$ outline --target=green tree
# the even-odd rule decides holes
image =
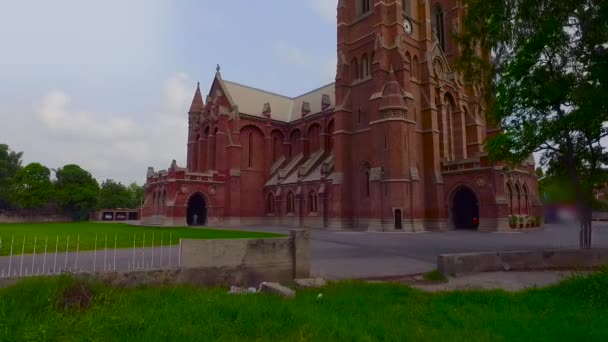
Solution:
[[[111,179],[108,179],[102,183],[99,194],[99,207],[105,209],[129,208],[131,205],[132,196],[130,190],[122,184]]]
[[[51,199],[53,194],[53,184],[50,178],[50,170],[46,167],[38,163],[32,163],[16,172],[14,177],[11,197],[14,202],[22,208],[29,209],[41,208],[47,205]]]
[[[86,220],[91,212],[96,209],[98,201],[99,189],[99,183],[93,178],[91,174],[77,165],[70,164],[56,170],[56,197],[59,207],[67,213],[71,215],[74,220]]]
[[[130,208],[133,209],[139,208],[141,206],[144,196],[145,192],[145,188],[142,186],[140,186],[136,183],[134,182],[130,184],[128,188],[131,196]]]
[[[468,80],[485,91],[489,117],[501,126],[502,132],[486,144],[492,160],[501,160],[517,165],[535,151],[544,153],[540,164],[557,166],[565,172],[571,189],[576,189],[575,193],[581,226],[580,235],[580,248],[591,248],[591,206],[593,202],[593,188],[607,180],[601,166],[608,161],[601,140],[608,135],[605,123],[608,118],[608,28],[608,1],[602,0],[462,0],[468,11],[462,23],[462,29],[458,37],[462,53],[458,66]]]
[[[22,162],[21,160],[23,153],[11,151],[8,145],[4,144],[0,144],[0,209],[10,209],[12,208],[10,195],[13,182],[13,178],[17,172],[21,169]]]

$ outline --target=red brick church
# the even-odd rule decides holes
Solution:
[[[143,224],[172,226],[193,225],[229,226],[254,224],[307,227],[322,229],[349,229],[387,231],[413,231],[458,229],[509,230],[509,216],[540,216],[541,210],[533,157],[515,170],[506,171],[503,164],[491,164],[484,150],[484,141],[499,130],[487,121],[482,88],[466,84],[454,68],[459,49],[451,37],[459,28],[463,9],[457,0],[422,1],[406,0],[340,0],[337,9],[338,62],[335,82],[296,97],[284,96],[223,79],[218,68],[205,100],[198,86],[188,116],[187,166],[179,167],[174,160],[168,170],[148,169]]]

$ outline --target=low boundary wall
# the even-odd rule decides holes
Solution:
[[[181,275],[192,279],[196,284],[202,280],[195,274],[202,273],[216,274],[215,276],[207,277],[206,282],[217,284],[227,281],[214,282],[213,278],[229,280],[233,283],[259,283],[260,281],[289,282],[296,278],[308,278],[310,274],[310,236],[307,230],[290,230],[290,237],[280,238],[255,239],[213,240],[182,240],[181,247]]]
[[[8,214],[4,213],[0,213],[0,223],[55,223],[72,222],[71,218],[67,216],[57,215],[27,215],[14,213]]]
[[[507,271],[545,270],[550,269],[569,269],[596,268],[608,265],[608,249],[594,249],[588,250],[574,249],[568,250],[549,250],[527,251],[511,251],[478,253],[446,254],[438,256],[438,270],[445,275],[456,275],[486,272]]]
[[[179,268],[88,273],[78,273],[72,275],[82,279],[95,280],[115,286],[124,287],[173,285],[212,286],[257,286],[262,282],[292,283],[295,278],[310,278],[310,233],[306,230],[291,230],[288,237],[258,239],[208,240],[195,240],[185,239],[181,240],[179,260]],[[19,278],[5,278],[0,280],[0,287],[10,286],[19,280]]]

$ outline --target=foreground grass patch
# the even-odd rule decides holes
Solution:
[[[187,239],[229,239],[277,237],[277,234],[251,232],[205,229],[177,228],[158,228],[131,226],[126,224],[110,224],[87,222],[78,223],[25,224],[0,224],[0,237],[2,242],[0,248],[0,255],[9,255],[11,247],[11,241],[14,237],[13,254],[21,254],[23,242],[25,238],[25,253],[32,253],[34,249],[34,243],[36,238],[36,250],[38,254],[43,251],[48,236],[48,250],[54,252],[57,244],[59,251],[65,251],[68,246],[71,251],[76,251],[77,239],[80,239],[79,248],[82,251],[95,249],[95,241],[97,237],[97,249],[104,249],[107,235],[107,248],[114,248],[115,243],[118,248],[132,248],[134,244],[138,247],[155,245],[159,246],[162,240],[163,245],[178,244],[180,238]]]
[[[438,270],[434,270],[434,271],[424,274],[424,279],[428,281],[435,282],[443,282],[447,280],[445,276],[440,272]]]
[[[60,304],[66,290],[74,286],[74,279],[64,278],[27,280],[17,286],[0,291],[0,340],[35,340],[192,341],[209,340],[328,341],[339,340],[436,341],[453,340],[468,341],[545,340],[550,341],[589,340],[608,341],[608,272],[572,280],[551,288],[512,294],[500,291],[481,292],[423,293],[401,285],[353,283],[349,282],[333,284],[320,290],[301,291],[295,299],[291,300],[265,295],[227,295],[224,289],[203,290],[186,287],[153,288],[124,290],[98,285],[92,285],[93,301],[86,310],[65,311]],[[317,299],[319,291],[323,292],[323,298]]]

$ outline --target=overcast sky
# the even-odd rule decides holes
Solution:
[[[183,167],[186,157],[187,113],[197,82],[207,91],[218,63],[222,66],[222,74],[225,79],[292,96],[314,89],[333,80],[335,72],[335,11],[337,0],[107,0],[99,1],[65,0],[42,1],[38,0],[0,1],[0,143],[7,143],[13,150],[24,151],[24,163],[39,162],[52,169],[74,162],[88,170],[100,181],[110,178],[126,183],[134,181],[143,184],[148,165],[164,170],[174,158]]]

